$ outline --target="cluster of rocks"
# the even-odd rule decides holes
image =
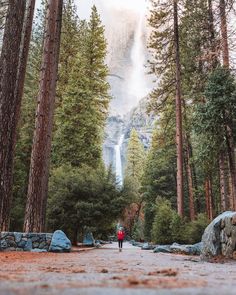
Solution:
[[[62,231],[58,230],[53,233],[30,233],[8,232],[0,232],[0,251],[22,251],[43,252],[69,252],[71,249],[71,242]]]
[[[202,242],[192,245],[181,245],[177,243],[173,243],[172,245],[155,245],[148,243],[144,243],[132,241],[132,245],[135,246],[139,247],[143,250],[153,250],[154,253],[171,253],[176,254],[195,255],[200,255],[202,248]]]
[[[200,255],[202,250],[203,245],[202,242],[197,243],[192,245],[181,245],[177,243],[173,243],[172,245],[159,245],[154,249],[154,253],[161,253],[159,252],[166,253],[182,254],[189,255]]]
[[[202,237],[203,249],[202,247],[201,258],[206,260],[212,257],[223,256],[229,258],[233,258],[236,253],[236,212],[226,211],[214,219],[206,228]]]
[[[190,255],[200,255],[202,260],[207,260],[211,258],[220,256],[228,258],[236,258],[236,212],[226,211],[214,219],[206,228],[202,237],[202,241],[198,243],[191,245],[181,245],[177,243],[173,243],[172,245],[154,245],[147,243],[143,243],[131,241],[132,245],[140,247],[144,250],[152,250],[156,253],[170,253]]]

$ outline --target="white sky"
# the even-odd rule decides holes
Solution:
[[[75,2],[78,8],[78,13],[81,18],[87,18],[89,17],[92,5],[96,5],[100,13],[103,9],[107,9],[109,10],[110,8],[115,9],[121,10],[123,9],[127,10],[131,10],[135,12],[139,12],[143,10],[145,10],[146,4],[148,0],[75,0]],[[38,8],[40,5],[41,0],[36,0],[36,7]]]
[[[78,8],[78,13],[81,18],[88,18],[90,14],[91,8],[91,6],[95,4],[97,7],[100,13],[104,12],[104,10],[109,11],[109,9],[126,10],[131,10],[135,12],[140,12],[144,10],[147,4],[147,0],[75,0],[75,2]]]

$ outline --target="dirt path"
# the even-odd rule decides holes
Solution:
[[[113,295],[120,294],[124,295],[185,294],[236,294],[236,264],[234,261],[220,264],[201,262],[198,257],[164,254],[155,254],[151,251],[142,250],[125,243],[123,251],[119,254],[116,243],[97,249],[70,253],[66,254],[44,253],[10,252],[0,253],[0,295],[7,295],[50,294],[69,295],[73,294],[86,295],[103,295],[109,294]]]

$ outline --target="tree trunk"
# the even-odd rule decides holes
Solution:
[[[20,111],[21,101],[23,94],[25,77],[27,64],[31,36],[32,30],[33,20],[35,5],[35,0],[28,0],[28,5],[27,3],[26,11],[25,20],[23,28],[22,43],[20,57],[18,74],[16,88],[16,97],[18,98],[17,111],[17,117],[19,120]]]
[[[180,62],[179,43],[179,39],[178,16],[178,11],[177,0],[174,0],[173,4],[174,12],[174,37],[175,51],[176,73],[176,136],[177,158],[177,205],[178,213],[182,218],[184,215],[184,207],[183,186],[183,149],[182,126],[182,107],[181,100],[180,67]]]
[[[229,203],[229,209],[233,211],[234,209],[234,200],[232,190],[232,183],[231,176],[229,173],[228,181],[228,185],[229,193],[228,197]],[[229,162],[228,164],[228,170],[229,168]]]
[[[221,151],[219,157],[219,161],[220,179],[220,185],[221,203],[221,209],[222,211],[226,211],[227,206],[226,206],[227,188],[227,184],[225,172],[225,155],[224,151]]]
[[[206,209],[207,215],[209,220],[212,220],[213,218],[213,212],[212,195],[212,188],[211,181],[209,177],[208,176],[205,180],[205,195],[206,205]]]
[[[24,227],[24,232],[42,232],[45,228],[45,222],[49,171],[49,166],[51,147],[51,141],[53,121],[56,87],[58,64],[59,55],[63,0],[49,0],[48,2],[45,29],[42,63],[40,81],[40,86],[38,98],[38,105],[36,115],[36,120],[31,159],[29,180]]]
[[[234,149],[234,144],[233,139],[232,130],[229,125],[226,125],[225,128],[226,138],[226,142],[228,154],[229,163],[230,181],[229,180],[230,187],[231,197],[230,195],[231,202],[233,206],[233,209],[236,210],[236,169]]]
[[[209,214],[210,220],[213,220],[213,197],[212,184],[212,180],[213,179],[209,178]]]
[[[211,66],[213,69],[216,68],[216,67],[218,63],[218,54],[216,44],[215,32],[214,25],[214,21],[212,4],[212,0],[208,0],[208,14],[209,20],[208,22],[209,26],[208,31],[209,29],[210,41],[211,51],[210,58],[210,62]]]
[[[10,206],[11,202],[12,191],[13,163],[15,147],[17,123],[19,119],[19,111],[21,99],[20,93],[17,91],[19,83],[24,84],[24,76],[18,76],[19,70],[19,64],[23,65],[23,59],[20,55],[21,41],[23,27],[25,8],[25,1],[14,0],[10,0],[6,18],[2,49],[0,61],[0,143],[0,231],[7,231],[9,227]]]
[[[220,0],[220,6],[219,4],[220,10],[220,17],[221,39],[222,53],[223,61],[223,65],[227,68],[229,68],[229,56],[228,39],[227,24],[226,11],[226,7],[225,0]]]
[[[192,157],[191,153],[191,149],[188,137],[186,135],[186,158],[187,172],[188,182],[189,200],[190,220],[193,221],[195,218],[195,214],[194,197],[194,193],[193,176],[191,162],[191,157]]]

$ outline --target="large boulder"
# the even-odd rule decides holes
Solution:
[[[58,230],[53,233],[53,234],[51,242],[49,249],[50,252],[70,252],[71,248],[71,242],[67,237],[63,231],[59,230]]]
[[[87,232],[84,236],[83,241],[83,245],[86,246],[93,246],[91,247],[95,246],[95,240],[92,233],[91,232]]]
[[[214,219],[206,228],[202,237],[203,249],[202,247],[201,258],[204,260],[214,257],[219,256],[223,256],[228,258],[232,258],[235,250],[236,242],[236,212],[226,211]]]

